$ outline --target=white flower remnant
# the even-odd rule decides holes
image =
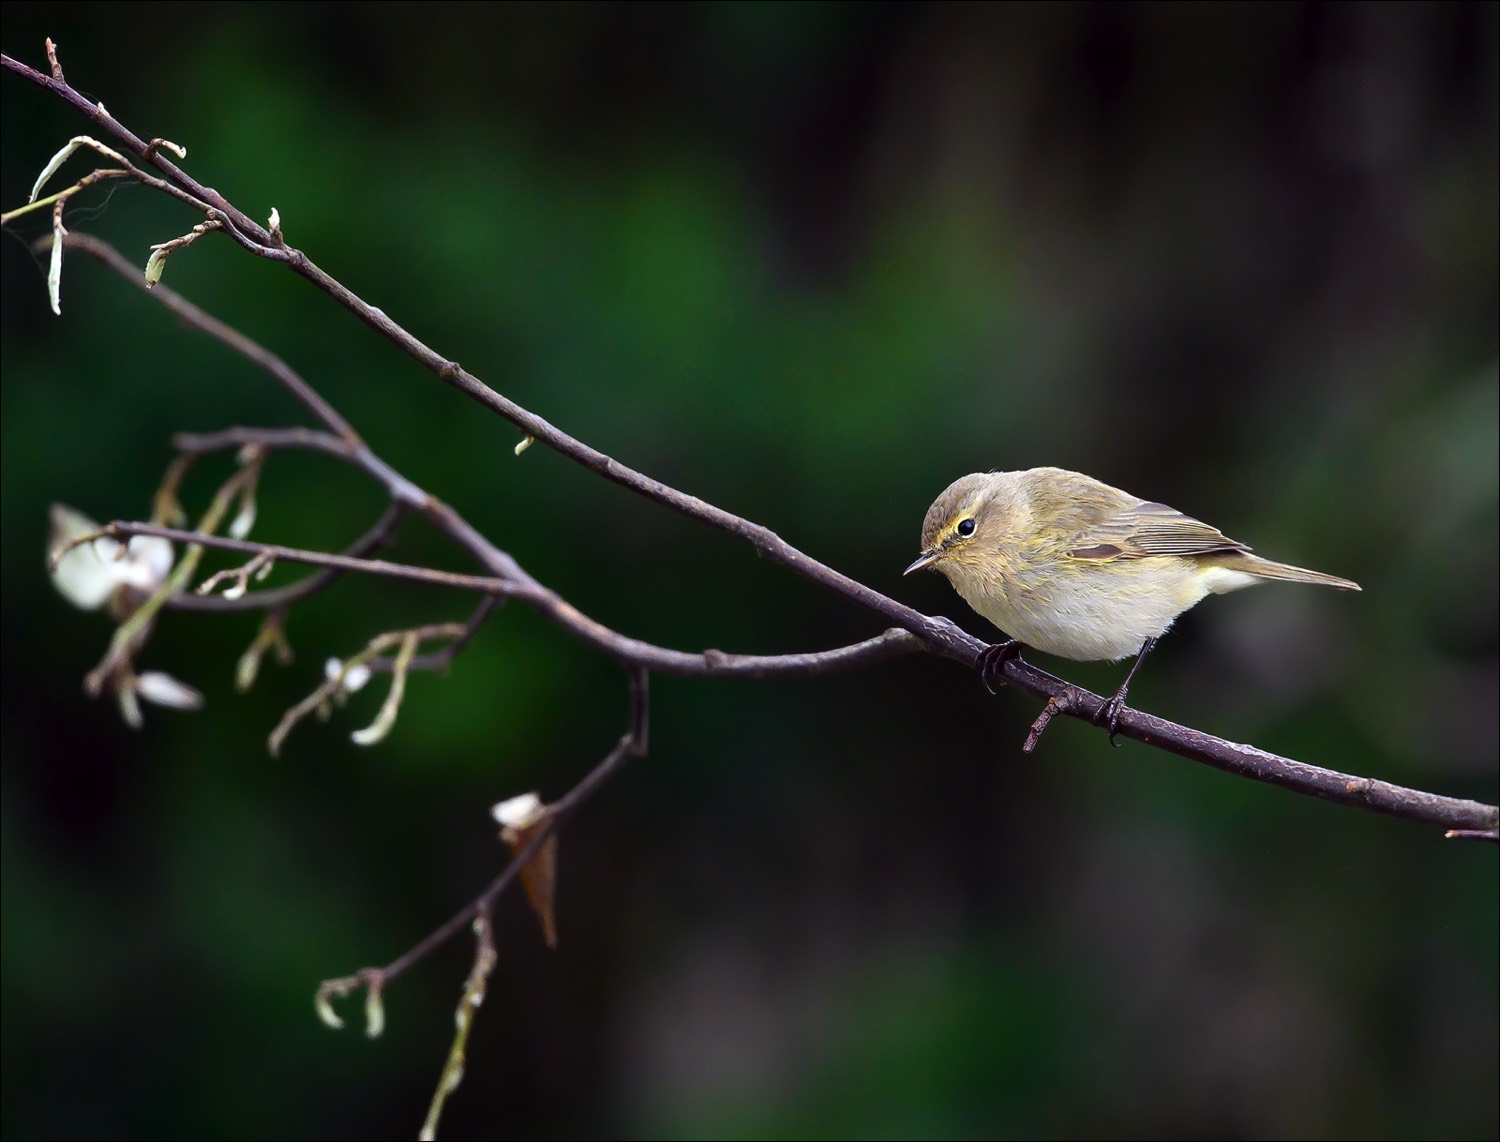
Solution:
[[[51,534],[48,547],[51,578],[61,594],[79,609],[94,610],[108,604],[111,614],[124,625],[166,583],[175,562],[171,542],[155,537],[133,537],[126,545],[108,536],[83,539],[102,530],[95,521],[66,505],[54,504],[51,509]],[[134,638],[125,639],[121,650],[112,649],[101,668],[91,673],[86,687],[95,696],[106,688],[114,694],[125,722],[134,729],[143,725],[139,699],[174,709],[195,710],[204,704],[201,692],[161,671],[134,672],[133,658],[144,645],[147,634],[138,631]]]
[[[70,542],[101,529],[95,521],[66,505],[54,504],[51,510],[52,532],[48,550],[55,562],[51,572],[54,585],[74,606],[90,611],[110,602],[114,611],[129,610],[160,588],[171,571],[175,556],[170,541],[154,537],[133,537],[126,545],[106,536],[69,547],[60,557],[56,554]]]
[[[357,664],[345,670],[342,660],[331,656],[325,663],[325,678],[332,682],[343,671],[343,678],[339,689],[341,694],[350,694],[358,691],[369,681],[372,673],[367,665]]]
[[[545,806],[535,791],[510,798],[493,806],[491,812],[496,821],[507,829],[524,829],[536,823],[544,814]]]
[[[135,677],[135,689],[139,696],[155,704],[170,708],[185,709],[197,709],[203,705],[203,697],[200,692],[163,672],[157,671],[146,671]]]
[[[139,729],[144,725],[138,699],[144,699],[157,705],[175,709],[194,710],[202,707],[204,699],[199,691],[163,672],[149,671],[137,675],[127,673],[118,678],[114,684],[118,704],[123,718],[132,729]]]

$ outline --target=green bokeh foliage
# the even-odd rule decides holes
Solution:
[[[138,132],[186,143],[188,170],[257,217],[279,209],[290,242],[429,344],[596,448],[751,519],[876,588],[984,631],[936,576],[901,579],[929,500],[964,471],[1048,463],[1077,468],[1209,519],[1266,554],[1359,579],[1362,596],[1275,589],[1210,601],[1165,642],[1131,695],[1145,709],[1317,764],[1494,802],[1497,641],[1497,107],[1495,6],[326,6],[8,4],[2,48],[35,65],[54,36],[69,78]],[[562,843],[561,949],[548,955],[517,900],[501,909],[501,957],[447,1136],[1495,1136],[1497,881],[1493,852],[1220,775],[1070,723],[1055,725],[1034,757],[1018,751],[1035,706],[937,660],[915,659],[801,683],[654,679],[652,749],[572,823]],[[5,1136],[384,1136],[415,1131],[440,1065],[469,948],[456,945],[391,989],[385,1039],[331,1034],[311,1017],[316,981],[395,956],[476,892],[501,861],[487,805],[527,788],[558,796],[611,746],[626,711],[621,673],[520,607],[506,607],[446,676],[415,677],[393,736],[372,752],[348,744],[380,704],[378,686],[268,760],[264,736],[322,669],[382,628],[462,617],[462,598],[354,580],[292,614],[296,661],[235,696],[229,678],[255,620],[168,617],[146,658],[207,691],[204,713],[154,712],[137,735],[78,689],[109,631],[53,594],[41,566],[48,502],[59,499],[101,518],[143,516],[177,431],[306,420],[267,379],[82,259],[67,264],[60,320],[47,311],[32,218],[6,234],[3,303],[3,851]],[[170,258],[165,281],[287,358],[400,470],[449,502],[579,608],[623,632],[678,647],[770,652],[830,646],[875,632],[868,615],[539,448],[514,458],[515,430],[445,388],[282,269],[212,239]],[[268,465],[257,537],[341,547],[381,509],[370,487],[310,455]],[[46,157],[87,124],[53,98],[4,76],[3,205],[17,206]],[[68,215],[136,260],[197,220],[146,190],[121,185]],[[463,567],[436,538],[409,524],[394,557]],[[1117,685],[1120,667],[1039,662],[1098,690]],[[223,461],[189,487],[201,507]]]

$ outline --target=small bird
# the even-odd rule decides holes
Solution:
[[[956,480],[931,505],[922,524],[921,553],[904,574],[931,567],[941,571],[971,608],[1011,637],[988,648],[981,665],[986,685],[1005,659],[1017,655],[1023,645],[1068,659],[1117,661],[1137,655],[1122,685],[1100,713],[1113,741],[1131,681],[1150,650],[1178,616],[1212,593],[1221,594],[1273,579],[1360,591],[1353,581],[1261,558],[1214,528],[1161,503],[1145,501],[1081,473],[1046,467],[1010,472],[973,473]]]

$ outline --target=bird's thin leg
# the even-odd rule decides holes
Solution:
[[[978,661],[982,681],[991,694],[997,693],[992,681],[998,677],[1007,661],[1019,658],[1022,645],[1014,638],[987,646],[980,654]]]
[[[1148,637],[1144,642],[1138,655],[1122,684],[1112,698],[1108,700],[1100,710],[1099,718],[1109,728],[1109,738],[1111,745],[1118,745],[1115,741],[1120,713],[1125,709],[1125,701],[1131,682],[1147,655],[1154,646],[1157,639]]]

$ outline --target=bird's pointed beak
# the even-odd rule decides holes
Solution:
[[[939,558],[941,552],[936,549],[925,551],[911,564],[904,570],[903,575],[907,575],[930,566]]]

